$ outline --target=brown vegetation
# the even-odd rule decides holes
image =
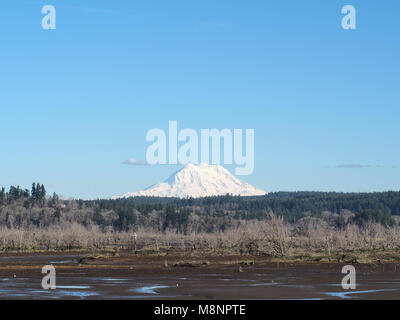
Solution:
[[[314,220],[299,224],[288,224],[281,218],[275,217],[271,212],[269,221],[250,221],[236,228],[216,233],[202,233],[185,235],[172,232],[161,233],[147,229],[138,229],[136,241],[133,232],[117,232],[110,229],[104,231],[95,226],[85,227],[77,223],[65,223],[45,228],[0,228],[0,251],[5,252],[15,251],[22,252],[80,250],[98,252],[110,251],[115,252],[122,249],[141,255],[146,254],[167,255],[170,250],[181,250],[185,259],[172,265],[179,266],[189,263],[193,265],[202,264],[201,260],[192,259],[198,253],[205,252],[209,255],[237,254],[243,256],[257,256],[275,259],[293,259],[323,261],[343,261],[362,262],[383,253],[393,260],[400,260],[400,231],[398,227],[386,228],[376,223],[369,223],[363,226],[349,225],[342,229],[336,229]],[[169,266],[167,261],[164,266]],[[133,250],[137,246],[138,251]]]

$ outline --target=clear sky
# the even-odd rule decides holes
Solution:
[[[115,1],[63,0],[29,1],[7,0],[0,3],[0,160],[0,186],[16,185],[29,188],[32,182],[37,181],[65,197],[100,198],[136,191],[165,179],[178,168],[174,165],[140,166],[122,164],[129,158],[145,160],[147,130],[158,127],[167,130],[169,120],[177,120],[179,129],[188,128],[255,128],[255,169],[253,174],[240,178],[264,190],[367,191],[399,190],[400,178],[400,80],[400,2],[396,0],[345,0],[282,0],[278,1],[260,0],[203,0]],[[341,7],[347,4],[354,5],[357,11],[357,30],[344,30],[341,26]],[[50,3],[56,7],[56,30],[43,30],[41,7]]]

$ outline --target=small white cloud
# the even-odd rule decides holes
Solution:
[[[137,160],[133,158],[131,158],[129,159],[124,161],[123,164],[139,166],[144,166],[149,165],[148,162],[140,160]]]
[[[370,166],[361,164],[356,163],[352,163],[354,164],[341,164],[335,167],[338,168],[365,168]]]

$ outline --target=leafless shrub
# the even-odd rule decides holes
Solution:
[[[320,253],[330,256],[337,253],[361,250],[373,252],[375,250],[396,250],[400,248],[400,232],[398,227],[386,228],[379,224],[369,223],[363,226],[359,226],[350,224],[342,229],[331,227],[316,220],[304,220],[300,225],[294,226],[287,223],[281,218],[271,213],[268,220],[243,222],[237,227],[228,229],[223,232],[180,234],[174,231],[161,232],[156,229],[146,228],[139,228],[136,232],[138,250],[145,249],[160,253],[171,248],[183,249],[190,254],[190,250],[207,250],[219,254],[229,252],[234,254],[249,255],[264,255],[276,257],[283,257],[292,252]],[[117,232],[111,227],[101,229],[97,226],[89,224],[85,226],[76,222],[63,221],[58,224],[45,227],[41,226],[33,227],[21,227],[15,228],[10,220],[8,225],[0,226],[0,251],[74,250],[80,249],[89,250],[105,250],[109,248],[123,248],[132,249],[133,231]]]

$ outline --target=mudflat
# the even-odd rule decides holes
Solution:
[[[98,254],[78,252],[58,253],[4,254],[0,255],[0,299],[185,299],[316,299],[320,300],[331,299],[400,299],[400,263],[393,262],[361,264],[355,263],[357,286],[355,290],[343,290],[341,283],[344,276],[341,272],[343,266],[350,263],[273,261],[260,257],[228,255],[199,255],[192,257],[179,252],[173,252],[166,255],[124,253],[114,254]],[[56,290],[43,290],[41,284],[43,275],[41,271],[43,266],[53,264],[56,270]]]

